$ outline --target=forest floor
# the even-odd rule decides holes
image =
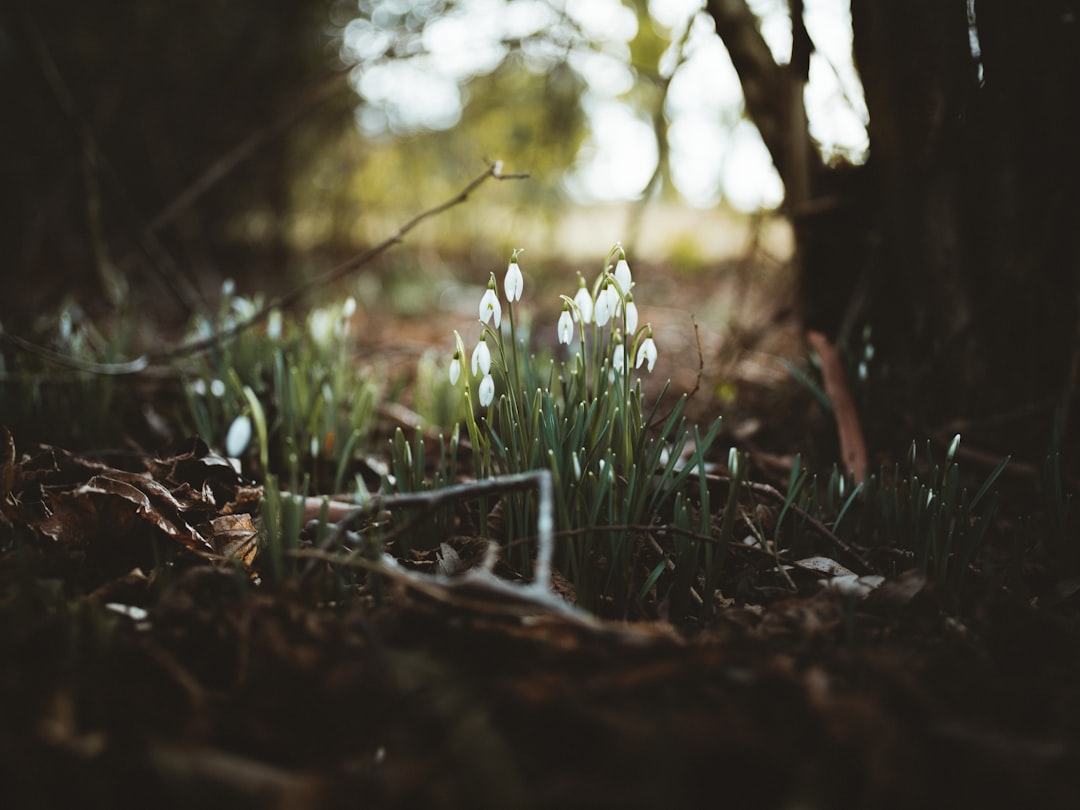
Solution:
[[[494,588],[422,586],[405,578],[389,582],[379,597],[331,598],[316,578],[254,584],[249,571],[195,555],[177,520],[147,504],[132,518],[138,495],[122,489],[135,470],[200,507],[206,520],[257,512],[250,488],[197,443],[180,444],[149,462],[129,445],[95,454],[27,445],[15,434],[0,459],[0,807],[199,807],[668,808],[714,806],[738,808],[1073,808],[1080,802],[1080,582],[1032,543],[1019,549],[1000,532],[962,594],[915,571],[899,571],[865,599],[842,595],[807,577],[792,592],[737,565],[722,586],[715,617],[678,628],[661,620],[606,621]],[[662,356],[654,377],[696,394],[689,413],[701,420],[726,412],[725,440],[750,449],[757,481],[782,484],[796,452],[830,465],[834,439],[828,418],[778,360],[802,352],[789,297],[750,285],[735,267],[721,277],[658,279],[642,314],[656,321]],[[438,317],[399,318],[375,306],[357,315],[357,356],[404,364],[428,347],[449,347],[450,330],[472,322],[452,308]],[[1028,515],[1032,482],[1022,476],[1003,478],[1002,529]],[[87,499],[85,486],[108,478],[128,511]],[[457,538],[463,556],[473,538]]]

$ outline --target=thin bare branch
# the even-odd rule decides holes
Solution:
[[[492,163],[451,198],[416,215],[399,227],[392,235],[353,258],[266,304],[249,317],[229,328],[200,339],[187,342],[170,349],[164,349],[142,355],[129,361],[117,363],[95,363],[68,356],[13,335],[0,332],[0,343],[6,343],[57,365],[99,375],[116,376],[136,374],[146,371],[154,364],[202,352],[231,339],[262,321],[273,311],[287,307],[295,303],[315,288],[329,284],[342,278],[364,266],[393,246],[403,241],[406,235],[423,222],[465,202],[472,193],[488,179],[505,180],[525,179],[530,175],[522,173],[504,174],[501,170],[501,165],[498,161]]]

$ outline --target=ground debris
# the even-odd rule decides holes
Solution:
[[[1073,597],[1043,608],[1000,591],[960,610],[945,589],[915,571],[888,578],[864,599],[822,588],[754,604],[727,602],[709,622],[689,632],[662,622],[617,622],[590,617],[555,597],[497,578],[482,565],[486,545],[476,538],[461,539],[403,565],[367,562],[385,581],[381,596],[345,592],[335,599],[301,581],[256,583],[241,566],[221,564],[219,557],[252,533],[257,491],[198,443],[147,464],[104,463],[45,447],[17,457],[11,442],[0,464],[4,515],[10,532],[0,564],[0,807],[132,806],[261,808],[416,807],[663,807],[714,806],[778,808],[1073,807],[1080,790],[1080,620]],[[146,567],[148,536],[188,556],[185,565]],[[183,523],[213,548],[213,553],[170,531]],[[97,511],[97,522],[68,524],[78,508]]]

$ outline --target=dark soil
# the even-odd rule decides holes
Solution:
[[[863,600],[840,596],[809,580],[785,594],[760,579],[723,584],[732,598],[709,620],[679,629],[659,621],[605,622],[490,589],[411,585],[408,579],[334,593],[320,577],[257,585],[244,567],[212,560],[217,534],[166,535],[117,520],[95,500],[93,531],[43,533],[49,492],[73,491],[103,470],[56,461],[68,477],[27,482],[32,447],[8,454],[0,476],[5,518],[0,519],[0,804],[3,808],[100,807],[391,807],[1074,808],[1080,795],[1080,584],[1075,567],[1042,549],[1037,530],[1008,533],[1028,511],[1032,485],[1027,472],[1001,482],[1015,493],[1002,510],[1002,532],[962,594],[907,570]],[[782,483],[794,452],[808,452],[826,469],[833,453],[829,422],[808,393],[785,378],[776,356],[798,357],[798,340],[784,300],[743,300],[743,316],[724,330],[697,335],[675,299],[658,303],[654,318],[675,321],[662,374],[683,390],[700,389],[691,410],[703,418],[723,407],[730,417],[725,438],[753,450],[757,478]],[[450,335],[457,316],[389,325],[384,312],[362,311],[362,355],[406,353]],[[195,486],[178,512],[154,514],[174,527],[187,509],[199,513],[196,530],[239,495],[217,483],[215,500]],[[89,512],[69,513],[50,527],[91,526]],[[708,371],[698,386],[698,344]]]

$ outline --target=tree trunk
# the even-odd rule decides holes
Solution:
[[[1042,460],[1056,408],[1059,428],[1067,429],[1080,361],[1080,162],[1069,118],[1080,100],[1079,0],[1024,4],[995,0],[910,0],[904,3],[852,0],[854,50],[869,113],[870,156],[865,166],[826,167],[812,161],[805,175],[795,173],[790,148],[804,122],[774,81],[787,67],[761,64],[756,23],[743,0],[711,0],[707,5],[746,89],[747,111],[761,132],[788,191],[785,207],[795,227],[806,326],[849,348],[868,325],[875,351],[870,373],[881,379],[889,398],[875,404],[876,432],[896,431],[898,418],[924,429],[965,416],[967,428],[996,424],[1008,435],[984,437]],[[802,2],[793,2],[797,30]]]

